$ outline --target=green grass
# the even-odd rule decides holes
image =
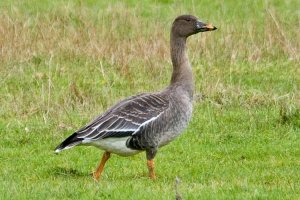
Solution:
[[[170,0],[152,1],[95,1],[5,1],[0,1],[0,153],[0,199],[175,199],[174,183],[177,175],[181,181],[179,189],[183,199],[300,199],[300,60],[299,2],[295,0],[245,1],[174,1]],[[189,56],[193,67],[196,84],[193,119],[184,134],[175,141],[160,150],[156,157],[156,171],[158,179],[153,182],[147,178],[146,160],[144,153],[128,158],[113,156],[108,162],[100,182],[94,182],[90,174],[99,162],[102,152],[94,147],[77,147],[55,156],[53,149],[66,137],[122,98],[141,92],[159,90],[169,83],[171,68],[169,53],[169,31],[173,18],[182,13],[191,13],[218,26],[217,31],[194,36],[188,40]]]

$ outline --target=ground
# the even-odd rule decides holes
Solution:
[[[178,1],[165,0],[159,1],[78,1],[11,1],[5,0],[0,2],[0,143],[0,199],[175,199],[175,177],[180,179],[179,192],[184,199],[300,199],[300,74],[299,57],[300,53],[299,4],[298,0],[240,1],[198,1],[194,0]],[[93,147],[76,147],[56,155],[53,150],[62,140],[122,98],[141,92],[156,91],[168,85],[172,68],[169,53],[169,33],[172,22],[176,16],[187,13],[192,14],[218,27],[217,31],[199,34],[188,39],[188,52],[193,68],[196,85],[193,118],[187,130],[175,141],[160,150],[155,159],[157,178],[154,182],[148,179],[146,161],[144,153],[128,158],[112,155],[99,182],[92,180],[91,173],[98,164],[103,152]]]

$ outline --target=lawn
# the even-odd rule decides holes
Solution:
[[[183,199],[299,199],[300,195],[300,30],[299,0],[242,1],[222,1],[196,0],[174,1],[170,0],[152,1],[98,1],[94,0],[80,1],[46,0],[42,1],[2,0],[0,4],[0,172],[0,199],[175,199],[175,178],[180,177],[179,191]],[[100,161],[103,152],[93,147],[76,147],[56,155],[53,150],[62,140],[119,100],[136,93],[160,90],[169,84],[172,67],[169,52],[169,33],[172,22],[176,16],[187,13],[194,14],[204,21],[211,22],[218,27],[217,31],[199,34],[188,39],[188,52],[193,68],[196,85],[193,118],[189,126],[182,136],[159,151],[155,159],[158,180],[154,181],[148,180],[145,153],[127,158],[113,155],[107,164],[101,180],[95,183],[90,174]]]

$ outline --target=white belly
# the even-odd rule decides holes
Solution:
[[[141,152],[142,151],[130,149],[126,146],[126,142],[129,137],[121,137],[117,138],[109,138],[93,141],[83,141],[83,145],[84,143],[87,144],[92,145],[103,150],[120,155],[121,156],[131,156]]]

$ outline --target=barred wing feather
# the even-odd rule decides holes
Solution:
[[[130,136],[134,134],[137,134],[141,127],[159,117],[169,106],[169,102],[165,99],[163,95],[159,94],[141,94],[136,96],[126,99],[120,102],[114,106],[109,110],[95,119],[91,123],[77,131],[77,138],[80,138],[90,140],[95,140],[102,139],[110,137],[123,137]]]

